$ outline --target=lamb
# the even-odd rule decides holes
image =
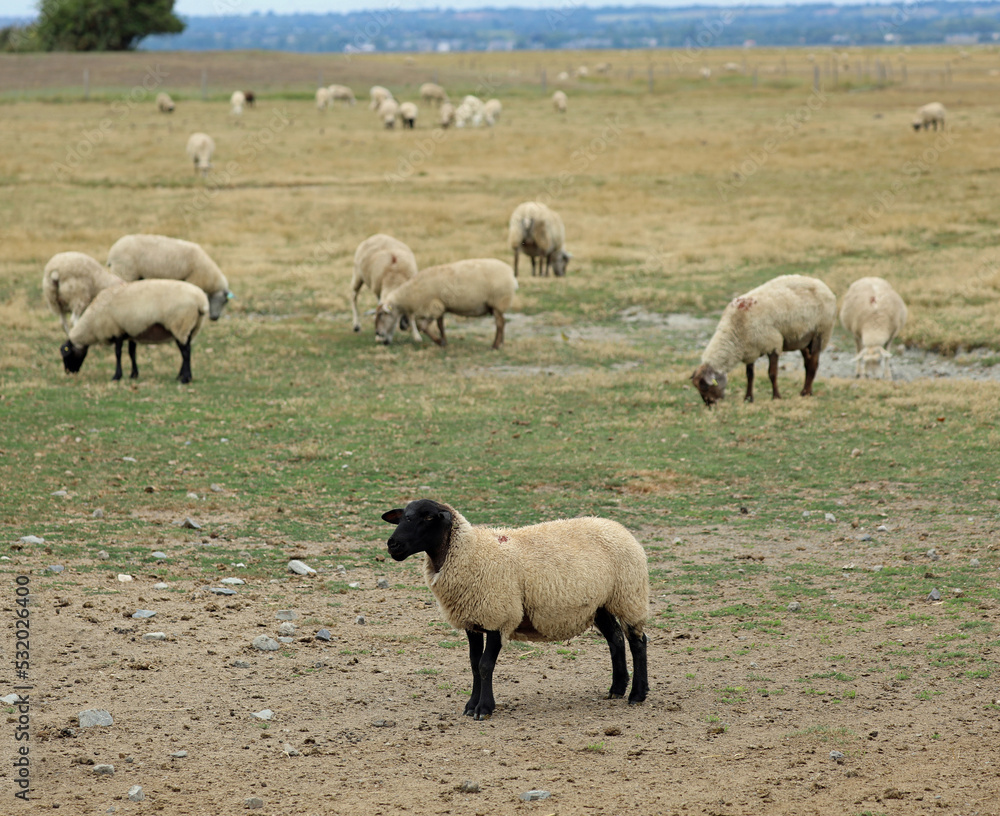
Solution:
[[[492,98],[484,103],[483,110],[484,119],[486,124],[491,127],[499,120],[502,109],[502,103],[497,98]]]
[[[470,317],[492,314],[495,320],[496,330],[492,348],[497,350],[504,342],[504,312],[510,308],[518,285],[512,269],[507,263],[493,259],[469,259],[424,269],[411,279],[383,297],[376,311],[376,341],[387,345],[391,342],[398,316],[410,320],[413,342],[421,342],[420,330],[426,331],[431,321],[436,321],[439,337],[431,337],[438,345],[445,346],[447,342],[444,329],[444,314],[449,313]]]
[[[912,123],[914,130],[919,131],[922,127],[926,130],[930,130],[932,124],[935,131],[937,131],[939,123],[942,130],[945,128],[945,119],[946,111],[943,105],[937,102],[933,102],[925,105],[918,109],[916,117]]]
[[[233,92],[230,98],[231,112],[234,115],[239,116],[242,114],[244,105],[247,103],[247,99],[243,91],[238,90]]]
[[[439,121],[441,129],[445,129],[456,123],[456,109],[451,103],[447,102],[442,104],[439,110]]]
[[[197,243],[156,234],[135,234],[122,237],[109,250],[107,264],[111,271],[127,282],[150,278],[166,278],[186,281],[201,288],[208,295],[210,307],[210,319],[214,321],[220,317],[223,308],[232,297],[226,277],[204,249]]]
[[[773,399],[780,399],[777,380],[779,354],[783,351],[801,350],[805,366],[805,383],[800,395],[810,397],[821,351],[829,342],[836,316],[836,297],[825,284],[814,278],[797,275],[788,275],[775,278],[730,302],[724,311],[716,331],[702,355],[701,364],[692,375],[693,382],[708,407],[724,398],[728,371],[738,362],[745,363],[747,376],[746,402],[753,402],[754,361],[766,353],[769,359],[768,373],[772,385]]]
[[[156,103],[158,111],[162,113],[172,113],[175,108],[175,104],[171,97],[166,92],[159,92],[156,98]]]
[[[649,581],[645,550],[625,527],[615,521],[594,517],[557,520],[519,528],[473,526],[452,506],[423,498],[382,514],[382,520],[397,526],[387,543],[388,554],[397,562],[423,551],[425,579],[447,621],[467,634],[473,680],[472,691],[463,713],[479,721],[491,718],[496,706],[493,690],[494,666],[504,643],[511,640],[552,642],[569,639],[595,626],[608,642],[612,666],[612,682],[606,698],[617,699],[624,697],[629,679],[625,650],[626,637],[632,654],[633,672],[629,705],[641,704],[648,696],[647,639],[644,630],[649,611]]]
[[[857,353],[854,359],[856,366],[856,377],[878,377],[880,367],[884,378],[891,380],[892,376],[889,359],[892,355],[888,350],[889,345],[903,327],[907,317],[907,310],[903,300],[887,281],[879,277],[865,277],[853,282],[843,299],[840,314],[841,323],[854,337]]]
[[[435,83],[428,82],[422,84],[419,89],[419,94],[424,102],[438,106],[448,102],[449,98],[444,88]]]
[[[394,98],[392,94],[386,87],[376,85],[370,88],[370,109],[377,112],[384,101]]]
[[[560,113],[566,113],[567,109],[567,101],[568,103],[567,95],[561,89],[554,92],[552,98],[552,102],[556,111]]]
[[[45,299],[52,311],[60,317],[62,326],[67,335],[96,295],[104,289],[125,284],[122,279],[109,271],[97,261],[84,253],[72,251],[55,254],[44,267],[42,287]]]
[[[335,101],[343,101],[352,106],[356,104],[355,96],[351,88],[347,86],[337,84],[333,84],[328,87],[330,98],[330,102],[331,106]]]
[[[123,342],[127,339],[131,368],[130,378],[138,378],[135,349],[137,343],[156,344],[174,339],[181,353],[182,363],[177,379],[184,385],[192,380],[190,361],[191,342],[198,331],[209,308],[208,298],[200,288],[184,281],[155,279],[135,282],[101,290],[70,332],[69,337],[60,348],[66,373],[75,373],[80,370],[90,346],[99,343],[114,344],[116,363],[114,382],[122,378],[121,354]]]
[[[186,150],[188,157],[193,160],[195,173],[200,172],[204,177],[211,167],[211,159],[215,149],[215,143],[210,135],[200,132],[192,133],[187,143]]]
[[[377,111],[377,115],[381,118],[386,129],[390,129],[394,128],[396,118],[399,113],[400,106],[395,99],[389,98],[382,102]]]
[[[399,113],[404,129],[414,129],[416,120],[418,115],[418,109],[415,103],[409,102],[405,102],[399,105]]]
[[[326,109],[332,102],[332,95],[329,88],[321,85],[315,92],[315,101],[317,109],[321,111]]]
[[[531,258],[532,268],[532,275],[536,275],[536,258],[544,259],[544,267],[539,259],[537,274],[547,276],[551,270],[555,276],[565,276],[568,262],[572,256],[564,250],[565,234],[563,222],[558,214],[540,202],[529,201],[521,204],[516,207],[509,220],[509,244],[514,252],[514,274],[517,275],[519,251],[523,251]]]
[[[382,294],[388,294],[416,275],[418,269],[415,256],[407,245],[388,235],[379,233],[371,236],[363,241],[357,248],[354,257],[354,268],[351,286],[352,292],[351,300],[354,332],[361,331],[361,326],[357,306],[358,294],[363,285],[367,285],[381,302]]]
[[[482,123],[484,115],[484,103],[479,98],[472,95],[467,95],[457,109],[455,113],[456,127],[462,128],[468,125],[475,127],[479,127]]]

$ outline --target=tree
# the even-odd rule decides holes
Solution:
[[[186,24],[173,13],[174,0],[39,0],[39,16],[34,33],[42,50],[89,51],[117,51],[133,49],[147,35],[181,33]]]

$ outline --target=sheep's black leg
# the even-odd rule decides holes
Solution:
[[[190,342],[184,344],[177,340],[177,345],[180,351],[182,358],[182,363],[180,371],[177,378],[183,385],[191,382],[192,376],[190,362],[190,355],[191,347]]]
[[[131,363],[130,379],[137,379],[139,375],[136,358],[136,342],[130,338],[128,345],[128,351]]]
[[[805,379],[804,386],[801,392],[801,396],[812,396],[812,385],[818,369],[820,353],[820,342],[818,337],[812,340],[808,347],[802,350],[805,368]]]
[[[641,634],[633,627],[626,624],[626,630],[633,663],[633,677],[632,688],[629,698],[629,705],[641,703],[646,699],[649,689],[647,667],[647,646],[648,640],[645,634]]]
[[[490,631],[486,633],[486,641],[484,650],[482,633],[466,630],[469,643],[470,664],[473,672],[473,687],[469,702],[465,705],[464,714],[478,720],[488,719],[496,708],[492,685],[494,668],[503,642],[498,631]]]
[[[768,371],[768,375],[772,385],[772,399],[781,399],[778,387],[778,365],[779,353],[773,352],[768,355],[769,362]]]
[[[753,391],[754,369],[754,365],[751,363],[746,365],[747,388],[744,400],[746,402],[753,403]]]
[[[492,347],[493,350],[499,349],[502,345],[504,341],[504,333],[505,321],[503,313],[499,311],[494,311],[496,330],[494,341]]]
[[[444,325],[444,316],[442,315],[436,321],[440,337],[435,340],[439,346],[446,346],[447,344]]]
[[[124,337],[114,338],[116,365],[115,372],[113,376],[113,381],[117,381],[121,379],[123,375],[121,364],[121,356]]]
[[[611,657],[613,677],[611,686],[608,693],[608,699],[619,699],[623,697],[628,686],[629,677],[626,660],[625,641],[618,620],[604,607],[600,607],[595,616],[595,625],[608,642]]]
[[[519,253],[516,248],[513,250],[514,254],[514,261],[513,265],[514,269],[514,275],[516,279],[518,275],[518,261]]]

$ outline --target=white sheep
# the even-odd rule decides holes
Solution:
[[[316,89],[315,96],[315,100],[316,106],[319,111],[325,110],[332,102],[332,95],[330,89],[324,85]]]
[[[474,686],[463,713],[477,720],[488,719],[494,712],[493,676],[495,664],[504,643],[510,640],[551,642],[567,640],[595,626],[608,642],[612,666],[612,681],[607,697],[613,699],[624,697],[629,679],[624,641],[627,637],[633,663],[632,687],[627,701],[632,705],[642,703],[648,695],[647,640],[644,630],[649,611],[649,582],[646,552],[625,526],[608,519],[589,517],[552,521],[519,528],[473,526],[454,507],[423,498],[382,514],[383,520],[397,526],[386,545],[391,558],[399,562],[419,552],[425,553],[424,577],[448,623],[467,634]]]
[[[946,111],[943,105],[937,102],[933,102],[922,106],[918,109],[916,117],[912,122],[913,129],[918,131],[922,128],[930,131],[932,124],[935,131],[938,129],[938,124],[943,131],[945,124]]]
[[[360,331],[361,327],[357,304],[358,295],[362,286],[367,285],[380,303],[383,293],[388,294],[416,275],[418,270],[417,264],[414,254],[406,244],[388,235],[380,233],[371,236],[363,241],[356,249],[351,287],[352,293],[351,297],[353,328],[355,332]]]
[[[215,150],[215,143],[211,136],[202,132],[195,132],[189,138],[186,147],[187,156],[194,162],[194,169],[196,173],[200,171],[203,176],[207,174],[211,166],[211,160]]]
[[[484,103],[483,110],[484,122],[491,127],[499,120],[502,110],[502,103],[497,98],[491,98]]]
[[[396,100],[392,98],[388,98],[381,103],[376,113],[382,121],[385,128],[390,129],[394,128],[395,123],[400,107]]]
[[[414,343],[421,341],[420,331],[426,332],[430,322],[437,321],[438,337],[431,337],[439,346],[447,344],[444,328],[444,314],[449,313],[469,317],[493,314],[497,330],[491,348],[498,349],[504,342],[504,312],[510,308],[518,285],[511,267],[502,261],[491,259],[468,259],[420,270],[417,275],[388,294],[384,294],[376,310],[376,340],[387,345],[391,342],[397,319],[404,317],[410,321]]]
[[[156,98],[156,105],[159,112],[164,113],[172,113],[175,108],[175,104],[171,97],[166,92],[159,92]]]
[[[71,251],[55,254],[44,267],[42,286],[45,299],[52,311],[59,316],[63,328],[67,335],[96,295],[104,289],[125,284],[122,279],[108,270],[97,261],[85,253]]]
[[[444,88],[436,83],[426,82],[421,85],[419,89],[419,94],[424,102],[438,106],[448,102],[449,98]]]
[[[532,275],[536,275],[536,258],[539,259],[537,274],[547,276],[551,270],[555,276],[565,276],[568,262],[572,256],[564,249],[565,231],[562,220],[558,214],[547,206],[539,202],[529,201],[517,206],[510,217],[508,241],[514,253],[514,272],[516,278],[517,273],[519,252],[523,251],[531,258],[532,268]]]
[[[740,361],[746,365],[747,385],[745,401],[753,402],[754,362],[764,354],[770,359],[768,371],[774,399],[780,398],[777,382],[779,354],[783,351],[801,350],[805,366],[805,381],[801,396],[810,396],[821,353],[829,341],[836,317],[836,297],[825,284],[814,278],[797,275],[788,275],[775,278],[730,302],[724,311],[716,331],[702,355],[701,364],[692,375],[693,383],[708,406],[724,398],[728,371]]]
[[[567,109],[568,99],[566,93],[561,90],[554,91],[552,98],[552,103],[555,110],[560,113],[566,113]]]
[[[711,68],[707,67],[708,66],[703,66],[699,72],[701,78],[707,80],[711,78],[712,73]]]
[[[244,105],[247,103],[247,98],[244,92],[239,90],[233,92],[230,98],[231,112],[233,115],[238,116],[242,115]]]
[[[398,113],[404,129],[414,129],[416,120],[418,115],[418,109],[416,104],[412,102],[404,102],[399,105]]]
[[[192,378],[190,362],[191,343],[209,309],[208,298],[200,288],[183,281],[157,279],[140,281],[105,289],[98,293],[69,334],[69,338],[60,348],[66,373],[75,373],[80,370],[90,346],[98,343],[113,344],[115,348],[116,366],[113,380],[120,380],[122,376],[121,357],[122,345],[127,338],[132,380],[138,377],[135,351],[137,343],[152,344],[175,341],[181,353],[182,363],[177,379],[182,383],[189,383]]]
[[[467,126],[478,127],[482,124],[484,116],[484,104],[481,99],[472,95],[467,95],[456,109],[455,114],[455,119],[456,127],[463,128]]]
[[[445,129],[456,123],[456,108],[449,102],[442,104],[439,110],[439,123],[441,128]]]
[[[377,112],[384,101],[394,98],[392,94],[386,87],[375,85],[370,88],[370,109]]]
[[[880,368],[884,377],[891,380],[892,376],[889,359],[892,355],[887,348],[905,324],[907,311],[904,301],[887,281],[879,277],[864,277],[852,283],[843,299],[840,314],[841,323],[854,337],[857,354],[854,360],[856,364],[856,377],[878,377]]]
[[[109,250],[107,264],[111,271],[127,282],[152,278],[165,278],[186,281],[201,288],[208,295],[210,306],[210,317],[213,321],[218,319],[224,306],[232,297],[226,277],[205,250],[198,243],[156,234],[132,234],[120,238]]]
[[[328,88],[330,96],[330,105],[337,101],[342,101],[351,106],[356,105],[356,98],[351,88],[347,86],[338,84],[331,84]]]

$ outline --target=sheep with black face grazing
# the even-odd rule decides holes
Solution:
[[[942,131],[945,126],[945,121],[946,111],[943,105],[937,102],[933,102],[922,106],[918,109],[916,117],[912,122],[913,129],[918,131],[922,128],[929,131],[932,127],[937,132],[939,124]]]
[[[215,143],[211,136],[202,132],[195,132],[189,138],[186,147],[186,153],[193,162],[195,172],[206,175],[211,167],[211,160],[215,150]]]
[[[44,268],[42,286],[45,299],[53,312],[59,316],[64,330],[67,334],[99,292],[106,288],[124,285],[122,278],[111,272],[90,256],[80,252],[71,251],[57,254],[50,259]]]
[[[623,698],[629,682],[625,648],[626,637],[632,654],[633,672],[629,704],[642,703],[648,695],[647,640],[643,629],[649,613],[649,582],[645,550],[625,527],[613,520],[591,517],[559,520],[518,528],[473,526],[452,506],[424,499],[384,513],[382,519],[397,526],[387,545],[390,556],[398,562],[423,551],[425,579],[450,625],[466,632],[474,686],[463,713],[477,720],[487,719],[494,713],[493,670],[503,644],[510,640],[551,642],[569,639],[595,626],[609,643],[613,674],[607,698]]]
[[[419,93],[423,101],[431,105],[439,106],[449,101],[448,95],[443,87],[435,83],[429,82],[422,84],[419,89]]]
[[[154,279],[127,283],[122,286],[107,288],[98,293],[69,334],[69,338],[60,348],[66,373],[75,373],[80,370],[90,346],[98,343],[113,344],[115,348],[116,366],[113,381],[122,378],[121,355],[123,343],[127,339],[131,366],[131,379],[137,378],[136,343],[154,344],[175,340],[182,357],[182,364],[177,379],[184,384],[192,380],[190,361],[191,343],[209,309],[208,298],[200,288],[184,281]]]
[[[856,345],[856,377],[877,378],[880,374],[891,381],[892,375],[889,359],[892,355],[887,348],[906,323],[907,310],[903,300],[887,281],[879,277],[864,277],[852,283],[842,301],[840,319],[843,327],[853,335]]]
[[[383,294],[387,295],[417,274],[418,267],[414,254],[406,244],[388,235],[380,233],[371,236],[363,241],[356,249],[351,287],[351,301],[354,332],[360,331],[361,327],[357,305],[358,294],[365,284],[369,287],[380,302]]]
[[[801,396],[810,396],[819,361],[820,353],[829,341],[836,318],[836,297],[825,284],[814,278],[797,275],[787,275],[778,277],[731,301],[724,311],[716,331],[702,355],[702,362],[692,375],[692,381],[706,404],[710,406],[724,397],[728,373],[740,361],[746,365],[747,385],[745,401],[753,402],[754,362],[764,354],[770,359],[768,371],[774,400],[780,398],[777,382],[779,354],[783,351],[801,350],[805,365],[805,381]]]
[[[518,205],[510,216],[509,223],[508,241],[514,253],[514,272],[517,276],[519,252],[523,252],[531,258],[532,275],[536,275],[536,259],[538,259],[537,274],[547,276],[550,270],[556,277],[565,276],[568,262],[572,256],[564,249],[565,239],[565,229],[562,219],[557,213],[541,202],[529,201]]]
[[[350,87],[338,84],[331,84],[328,89],[330,96],[330,105],[337,101],[342,101],[351,106],[356,105],[356,99],[354,93]]]
[[[159,92],[156,98],[156,103],[158,111],[162,113],[172,113],[175,109],[175,104],[171,97],[165,92]]]
[[[418,116],[418,109],[416,104],[412,102],[404,102],[399,105],[398,113],[404,129],[414,129],[416,120]]]

